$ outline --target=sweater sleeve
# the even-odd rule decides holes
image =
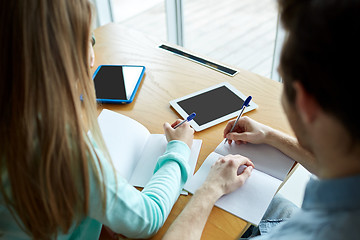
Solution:
[[[102,208],[103,203],[102,199],[101,188],[96,182],[93,173],[90,177],[90,201],[89,216],[112,229],[115,232],[131,238],[147,238],[156,233],[162,226],[167,218],[185,183],[188,177],[189,171],[188,159],[190,155],[190,149],[186,144],[180,141],[172,141],[168,143],[165,153],[159,158],[152,177],[150,181],[141,192],[132,186],[112,168],[111,164],[97,150],[96,152],[101,161],[101,165],[104,174],[103,178],[105,185],[106,200],[105,211]]]

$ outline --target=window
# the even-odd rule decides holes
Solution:
[[[272,0],[225,0],[223,1],[213,0],[112,0],[113,20],[127,27],[152,35],[160,39],[173,41],[175,40],[169,39],[167,28],[167,18],[174,16],[176,7],[168,8],[172,4],[180,4],[180,10],[182,18],[182,27],[180,31],[182,34],[181,42],[184,46],[192,51],[224,63],[228,65],[251,71],[267,77],[271,77],[275,42],[276,36],[277,19],[278,15],[276,1]],[[173,31],[175,27],[170,27],[170,31]]]

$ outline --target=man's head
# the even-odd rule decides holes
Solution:
[[[279,69],[284,82],[284,100],[288,106],[284,106],[290,121],[300,141],[304,141],[304,145],[308,144],[303,128],[301,118],[301,103],[298,98],[306,98],[302,104],[307,104],[310,99],[315,106],[340,123],[347,132],[353,142],[360,142],[360,126],[356,111],[360,102],[360,70],[360,1],[356,0],[279,0],[281,22],[288,34],[282,50]],[[310,112],[315,109],[305,109]]]

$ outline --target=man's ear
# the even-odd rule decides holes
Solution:
[[[314,97],[305,90],[304,86],[299,82],[297,81],[292,84],[296,93],[295,102],[296,107],[303,122],[306,123],[312,123],[316,118],[320,108],[319,107],[318,103]]]

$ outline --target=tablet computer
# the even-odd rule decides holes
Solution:
[[[200,131],[213,126],[217,124],[235,117],[239,114],[242,106],[246,98],[247,97],[233,86],[227,82],[223,83],[219,84],[202,90],[177,99],[170,101],[170,105],[185,119],[189,115],[194,112],[196,113],[196,117],[191,121],[189,122],[195,131]],[[259,106],[252,101],[251,101],[249,106],[245,109],[244,113],[255,109]]]
[[[100,65],[94,73],[93,78],[95,89],[96,94],[96,98],[98,102],[109,103],[131,103],[133,100],[137,91],[144,74],[145,68],[144,66],[128,65]]]

